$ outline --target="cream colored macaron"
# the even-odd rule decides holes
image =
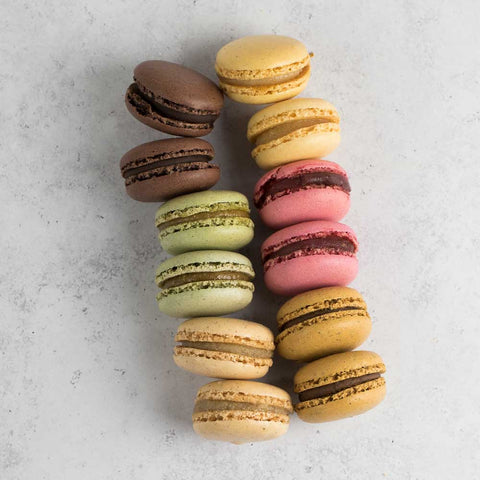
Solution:
[[[296,98],[271,105],[259,111],[252,116],[248,124],[247,137],[255,146],[252,151],[252,156],[260,168],[269,170],[278,166],[298,160],[323,157],[334,151],[340,143],[340,119],[336,108],[326,100],[311,98]]]
[[[258,104],[272,103],[287,99],[297,95],[306,87],[310,74],[310,55],[304,45],[299,41],[290,37],[274,35],[257,35],[244,37],[233,41],[222,47],[217,54],[215,67],[221,89],[232,99],[241,103]]]
[[[372,352],[364,351],[353,351],[333,355],[319,359],[301,368],[294,377],[294,389],[299,395],[300,402],[294,406],[299,417],[305,422],[314,423],[326,422],[356,415],[366,412],[380,403],[386,395],[385,379],[380,375],[387,370],[380,356]]]
[[[293,411],[290,397],[287,392],[275,386],[263,383],[244,380],[220,380],[203,386],[198,390],[192,417],[194,431],[204,438],[238,444],[268,440],[276,438],[286,433],[289,425],[289,416]]]
[[[274,348],[273,334],[266,326],[253,322],[239,319],[215,317],[203,317],[186,320],[178,328],[175,340],[180,343],[174,349],[174,361],[180,367],[193,373],[213,377],[231,379],[253,379],[263,377],[268,371],[271,365]]]
[[[358,347],[366,340],[371,330],[371,320],[367,311],[367,307],[361,295],[353,288],[336,286],[316,289],[298,295],[287,301],[278,311],[277,318],[279,333],[276,338],[279,354],[287,359],[305,362],[336,353],[345,352]]]

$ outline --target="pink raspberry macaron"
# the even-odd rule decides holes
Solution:
[[[264,278],[267,288],[274,293],[279,295],[292,296],[306,291],[328,286],[346,286],[355,278],[358,271],[358,262],[356,255],[358,244],[355,234],[351,228],[343,224],[330,221],[310,221],[290,226],[276,232],[266,239],[261,248],[264,267]]]
[[[322,220],[339,221],[346,215],[350,206],[350,187],[347,175],[343,168],[334,162],[317,159],[311,159],[294,162],[277,168],[267,173],[257,182],[254,193],[254,203],[266,225],[272,228],[279,229],[296,223],[314,220]]]

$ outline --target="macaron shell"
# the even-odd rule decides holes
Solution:
[[[219,281],[213,282],[196,282],[188,284],[187,288],[180,287],[162,291],[168,294],[164,296],[157,296],[157,300],[160,311],[170,316],[178,318],[185,317],[211,316],[228,314],[240,310],[252,302],[253,294],[253,284],[249,282],[244,282],[240,281],[227,283]]]
[[[277,337],[277,351],[284,358],[297,361],[306,362],[332,354],[348,351],[358,347],[367,339],[371,329],[371,321],[369,317],[355,313],[343,312],[341,316],[337,317],[333,315],[329,319],[313,320],[307,325],[296,325],[280,333]]]
[[[300,419],[309,423],[322,423],[341,419],[361,414],[377,406],[386,397],[386,384],[383,378],[378,379],[346,390],[330,397],[330,400],[323,403],[312,400],[308,402],[301,402],[295,406],[295,410]]]
[[[272,266],[265,272],[264,277],[265,284],[270,291],[278,295],[291,296],[316,288],[335,285],[346,286],[354,280],[358,272],[358,260],[354,257],[343,255],[320,254],[314,255],[300,256]]]
[[[267,170],[295,161],[315,157],[324,157],[331,153],[339,146],[341,138],[339,128],[337,124],[331,124],[325,123],[309,127],[301,128],[292,133],[281,138],[263,145],[260,145],[252,150],[252,157],[260,168]]]
[[[212,168],[204,168],[196,170],[187,170],[159,176],[155,176],[155,171],[152,171],[152,178],[138,182],[134,182],[126,187],[127,194],[133,199],[144,202],[157,202],[167,200],[175,196],[209,189],[215,185],[220,178],[220,169],[216,166]]]
[[[257,362],[250,357],[226,353],[195,349],[176,349],[173,358],[176,365],[183,369],[199,375],[216,378],[235,379],[255,379],[263,377],[268,371],[271,365],[261,364],[265,362]]]
[[[265,441],[274,439],[283,435],[288,431],[289,424],[281,422],[269,420],[255,420],[250,418],[246,418],[245,413],[240,411],[235,418],[219,420],[213,420],[201,421],[202,417],[194,415],[193,420],[193,429],[199,435],[207,439],[219,441],[228,442],[239,445],[244,443]]]
[[[347,214],[350,207],[350,195],[341,190],[333,188],[310,188],[296,191],[284,196],[275,199],[267,204],[259,210],[260,217],[265,224],[271,228],[278,229],[297,223],[315,220],[320,220],[339,221]]]
[[[246,218],[220,218],[218,221],[211,219],[178,225],[173,233],[168,233],[168,229],[165,230],[165,234],[159,233],[159,239],[163,249],[170,254],[175,255],[194,250],[237,250],[245,246],[253,239],[254,233],[253,222]]]
[[[217,74],[234,78],[262,78],[275,74],[275,71],[269,73],[269,70],[281,69],[282,67],[291,66],[296,69],[295,64],[304,60],[309,54],[304,44],[296,39],[290,37],[277,35],[254,35],[240,38],[233,41],[223,46],[217,53],[215,67]]]

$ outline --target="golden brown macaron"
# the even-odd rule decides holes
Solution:
[[[380,403],[386,395],[385,379],[380,375],[386,371],[382,358],[375,353],[366,351],[354,351],[337,354],[322,358],[302,367],[296,374],[294,378],[294,391],[299,394],[299,403],[294,406],[298,415],[303,421],[311,423],[320,423],[353,416],[366,412]]]
[[[316,98],[295,98],[271,105],[259,111],[252,116],[247,126],[247,139],[256,146],[252,149],[252,156],[260,168],[269,170],[278,166],[298,160],[323,157],[334,151],[340,143],[340,119],[336,108],[330,103],[325,100]]]
[[[187,320],[179,326],[175,338],[179,343],[174,350],[174,360],[177,366],[196,374],[212,377],[231,379],[251,379],[263,377],[268,371],[272,363],[274,348],[273,334],[268,328],[258,323],[234,318],[210,317],[201,317]]]
[[[279,333],[276,338],[279,354],[287,359],[305,362],[336,353],[345,352],[358,347],[366,340],[371,330],[371,322],[365,302],[359,292],[352,288],[338,286],[315,289],[298,295],[287,301],[278,311],[277,318]]]
[[[211,440],[225,441],[237,444],[269,440],[285,434],[289,425],[289,416],[293,411],[290,397],[287,392],[275,386],[263,383],[244,380],[221,380],[202,386],[198,392],[192,417],[194,430],[198,435]]]
[[[259,104],[272,103],[287,99],[299,94],[306,87],[310,74],[310,55],[304,45],[299,41],[290,37],[275,35],[259,35],[244,37],[230,42],[219,50],[216,59],[215,68],[221,88],[227,96],[240,103]]]

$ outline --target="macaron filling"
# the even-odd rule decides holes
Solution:
[[[343,255],[352,256],[356,253],[357,247],[353,240],[349,237],[339,232],[337,233],[331,233],[313,236],[302,236],[292,239],[287,243],[279,245],[274,245],[263,253],[263,261],[266,265],[273,260],[277,260],[282,261],[297,256],[298,251],[303,255],[329,254],[336,255]]]
[[[246,411],[272,413],[279,415],[288,415],[292,412],[291,408],[273,404],[263,403],[255,403],[227,400],[200,399],[195,402],[194,411],[193,413],[214,412],[231,411]]]
[[[157,285],[163,289],[178,287],[188,283],[210,281],[250,281],[253,277],[249,274],[244,272],[228,271],[217,271],[213,272],[203,272],[187,273],[167,278]]]
[[[276,140],[286,136],[298,130],[326,123],[332,123],[332,119],[328,117],[319,117],[317,118],[302,118],[280,124],[269,128],[257,136],[254,142],[256,146],[262,145]]]
[[[309,64],[301,68],[289,72],[261,78],[238,78],[241,74],[241,72],[237,72],[237,78],[221,76],[220,74],[219,79],[221,82],[236,86],[257,86],[276,85],[280,83],[287,83],[303,76],[308,73],[310,68]],[[275,73],[274,69],[267,71],[267,73]],[[306,63],[310,59],[307,56]],[[247,75],[251,72],[247,71]]]
[[[189,348],[210,351],[232,353],[238,355],[247,356],[255,358],[270,359],[273,357],[273,350],[245,345],[231,343],[217,342],[212,342],[192,341],[182,340],[177,348]]]
[[[159,122],[165,125],[173,127],[179,127],[183,129],[202,130],[211,130],[213,127],[213,120],[210,121],[202,116],[201,121],[195,122],[189,121],[184,119],[186,116],[164,107],[160,109],[157,97],[154,104],[148,96],[143,95],[137,84],[133,83],[128,87],[126,95],[128,103],[133,107],[138,115],[146,117],[153,117]],[[168,115],[167,112],[174,112],[173,115]],[[192,118],[191,114],[188,118]],[[192,116],[199,119],[199,117]]]
[[[336,313],[350,311],[355,311],[362,315],[365,314],[365,310],[360,308],[356,306],[343,306],[345,307],[331,308],[326,308],[315,310],[311,312],[301,315],[286,322],[279,326],[279,333],[280,333],[296,325],[300,324],[317,317],[325,316]]]
[[[356,377],[349,378],[336,382],[305,390],[299,393],[299,401],[302,402],[328,397],[338,393],[349,388],[355,387],[377,379],[381,377],[381,372],[376,372],[367,374]]]
[[[274,199],[295,192],[305,189],[314,188],[335,188],[349,194],[351,190],[347,177],[337,173],[325,171],[311,171],[309,172],[303,172],[298,175],[293,177],[279,178],[274,177],[269,179],[261,188],[260,194],[255,197],[254,203],[258,210]]]
[[[246,218],[250,220],[248,210],[241,210],[233,209],[231,210],[227,210],[207,211],[196,213],[192,215],[183,217],[179,217],[156,224],[160,232],[165,229],[176,225],[193,222],[215,218]]]

